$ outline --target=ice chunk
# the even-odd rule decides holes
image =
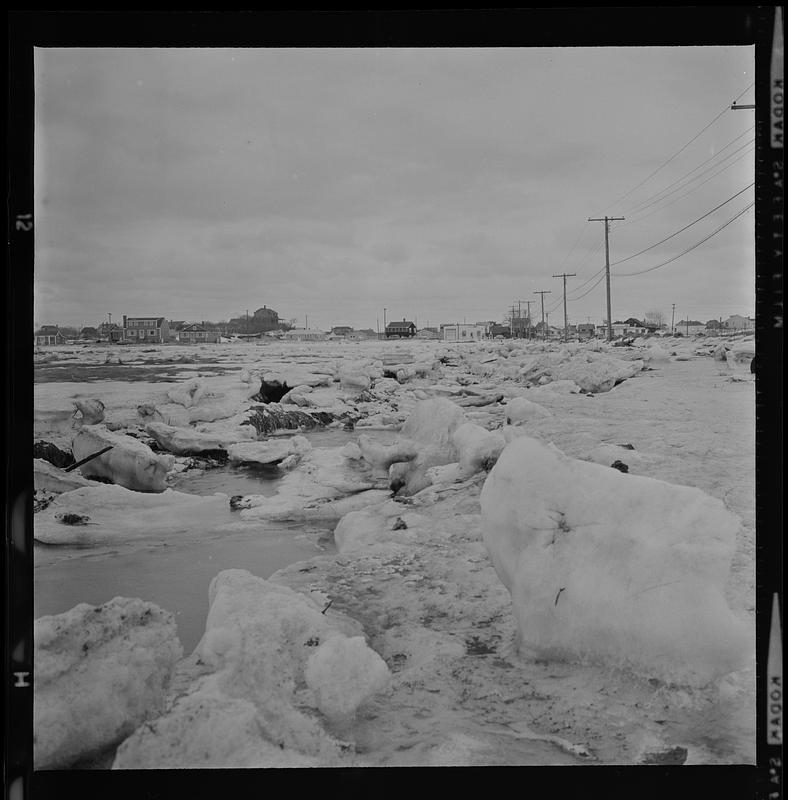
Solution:
[[[726,353],[726,360],[729,367],[734,370],[748,372],[750,371],[750,365],[755,355],[755,341],[743,341],[733,345]]]
[[[262,736],[257,708],[251,701],[230,697],[213,689],[213,685],[207,685],[203,691],[192,693],[178,699],[170,712],[138,729],[119,746],[112,769],[191,769],[277,767],[309,767],[315,765],[315,760],[273,743]]]
[[[161,493],[140,493],[118,486],[92,483],[88,486],[68,491],[55,498],[49,506],[34,516],[34,539],[49,544],[91,544],[107,541],[123,542],[131,538],[158,535],[168,537],[199,529],[213,532],[233,520],[227,504],[227,496],[220,494],[206,497],[178,492],[168,489]],[[89,525],[71,525],[62,523],[65,516],[89,518]]]
[[[168,391],[167,395],[172,402],[187,408],[197,405],[205,393],[206,389],[204,381],[194,378]]]
[[[34,693],[34,760],[36,769],[64,768],[123,739],[141,723],[163,709],[166,690],[174,664],[183,655],[173,615],[143,600],[117,597],[97,608],[83,603],[63,614],[42,617],[34,622],[35,670]]]
[[[109,431],[104,425],[95,426],[83,426],[74,438],[72,445],[73,456],[78,461],[110,445],[112,449],[82,465],[80,469],[84,477],[96,477],[109,479],[114,483],[129,489],[145,492],[161,492],[165,490],[167,473],[175,463],[174,456],[158,456],[146,445],[133,437]]]
[[[246,463],[275,464],[281,462],[291,456],[300,456],[311,450],[311,443],[303,436],[298,435],[288,439],[273,439],[265,441],[247,442],[234,444],[227,449],[230,461],[234,463]]]
[[[452,441],[459,456],[459,469],[463,477],[467,477],[481,470],[488,470],[492,468],[506,444],[504,437],[500,432],[487,430],[473,423],[464,423],[455,430],[452,436]]]
[[[78,412],[81,416],[82,424],[96,424],[102,422],[104,418],[105,407],[103,402],[98,399],[76,399],[73,401],[75,409],[75,416]]]
[[[225,450],[230,442],[226,438],[208,435],[190,428],[174,427],[161,422],[151,422],[146,426],[146,430],[156,441],[162,447],[168,451],[177,455],[188,455]]]
[[[418,450],[416,444],[410,440],[401,438],[395,443],[391,445],[383,445],[375,441],[365,434],[361,434],[358,439],[358,447],[365,461],[379,469],[387,470],[393,463],[412,460],[417,456]]]
[[[508,401],[504,411],[506,424],[513,425],[519,425],[532,420],[551,416],[551,412],[542,406],[524,397],[515,397]]]
[[[552,375],[554,379],[573,380],[584,392],[593,393],[599,393],[609,391],[617,384],[637,374],[643,370],[644,364],[643,360],[625,361],[606,356],[588,362],[583,357],[575,357],[571,361],[558,365],[553,371]]]
[[[523,435],[509,444],[488,477],[481,495],[485,542],[497,573],[510,592],[522,645],[548,656],[589,656],[631,666],[635,671],[669,681],[702,684],[744,666],[753,652],[750,628],[729,610],[723,593],[740,522],[721,502],[695,488],[675,485],[568,458],[557,449]]]
[[[95,485],[93,481],[88,480],[76,471],[68,472],[55,466],[44,460],[36,458],[34,462],[34,488],[39,491],[45,491],[58,493],[69,491],[73,489]]]
[[[412,412],[401,429],[401,439],[413,441],[419,449],[415,459],[407,462],[393,464],[389,473],[392,484],[399,487],[403,495],[412,495],[429,485],[430,481],[426,474],[428,468],[458,461],[457,454],[452,438],[454,431],[467,420],[461,408],[451,401],[443,397],[430,400],[417,402]]]
[[[343,720],[355,714],[356,710],[365,700],[384,689],[388,684],[391,676],[387,665],[378,654],[367,646],[363,636],[347,637],[335,636],[322,643],[308,659],[305,671],[306,683],[314,693],[320,710],[331,720]]]
[[[380,667],[364,644],[360,624],[292,589],[258,578],[243,570],[225,570],[215,577],[209,588],[210,607],[205,634],[196,651],[212,673],[199,680],[158,720],[139,729],[118,751],[115,768],[138,767],[314,766],[341,763],[341,748],[308,710],[322,702],[327,713],[342,713],[358,704],[383,685]],[[305,670],[311,656],[326,643],[340,640],[317,661],[311,697],[307,696]],[[354,658],[370,674],[354,678]],[[325,664],[337,668],[332,676],[326,671]]]

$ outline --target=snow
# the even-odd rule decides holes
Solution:
[[[65,364],[92,371],[97,380],[35,384],[35,438],[68,447],[83,423],[74,416],[74,401],[102,398],[107,433],[148,442],[147,424],[169,424],[182,437],[286,454],[274,478],[229,465],[201,473],[183,458],[166,485],[221,486],[222,494],[146,493],[101,483],[72,489],[59,473],[39,466],[37,479],[67,489],[34,515],[34,534],[58,547],[35,547],[37,591],[57,592],[55,575],[76,603],[78,585],[94,603],[96,574],[110,587],[118,570],[140,571],[139,596],[157,600],[154,582],[166,574],[167,592],[156,602],[189,596],[188,604],[173,608],[192,625],[189,648],[205,625],[204,646],[178,663],[162,711],[109,751],[103,766],[202,767],[639,764],[682,750],[688,763],[751,763],[754,759],[755,705],[752,634],[755,590],[754,383],[746,358],[731,366],[726,355],[748,339],[660,339],[667,360],[644,339],[631,346],[506,341],[449,346],[439,342],[242,343],[201,347],[115,348],[125,363],[102,379],[108,349],[54,350],[36,373]],[[560,558],[546,564],[522,592],[534,598],[536,621],[525,614],[496,571],[487,548],[480,498],[519,447],[530,454],[517,462],[518,492],[502,490],[493,517],[510,505],[521,510],[497,539],[504,542],[538,521],[558,529]],[[281,410],[328,410],[337,426],[299,431],[312,447],[300,457],[289,450],[290,432],[261,439],[247,420],[260,375],[285,377],[294,400]],[[273,573],[263,544],[270,535],[304,541],[319,524],[324,537],[332,524],[337,550],[293,549],[291,558],[309,558]],[[295,627],[273,622],[306,618],[329,629],[319,643],[291,649]],[[210,578],[227,566],[241,566],[253,573],[212,593],[208,624],[203,603]],[[547,410],[518,424],[506,424],[506,403],[520,397]],[[194,380],[205,390],[189,408],[167,396]],[[503,559],[515,582],[547,556],[537,550],[535,561]],[[378,656],[389,670],[386,684],[366,695],[363,682],[380,668]],[[545,516],[561,506],[583,546]],[[311,683],[307,676],[310,656],[336,639]],[[340,372],[371,379],[367,390],[342,388]],[[693,580],[658,588],[652,578],[670,575]],[[234,480],[242,481],[244,498],[231,510]],[[260,673],[279,663],[282,686]],[[646,592],[624,603],[627,581]],[[592,510],[606,530],[586,524]],[[609,467],[616,460],[628,465],[627,475]]]
[[[399,462],[405,462],[415,459],[418,454],[417,445],[409,439],[400,438],[396,443],[389,445],[383,445],[373,440],[369,435],[361,434],[358,439],[358,449],[364,460],[377,469],[387,471],[392,464]]]
[[[275,464],[293,456],[301,457],[311,450],[311,443],[303,436],[298,435],[288,439],[271,440],[259,442],[250,442],[234,444],[228,448],[228,455],[231,462],[242,464],[256,463],[261,464]]]
[[[506,404],[505,411],[505,420],[508,425],[520,425],[532,419],[540,417],[550,416],[550,411],[541,405],[521,396],[513,398]]]
[[[167,688],[175,663],[183,654],[176,635],[173,615],[139,599],[117,597],[98,607],[82,603],[66,613],[38,618],[34,626],[35,660],[34,700],[34,761],[36,769],[63,768],[124,739],[142,722],[163,710]]]
[[[478,425],[469,422],[459,426],[452,435],[452,442],[458,454],[458,462],[459,474],[465,478],[481,470],[489,470],[495,463],[506,444],[503,434],[496,431],[489,431]]]
[[[47,508],[36,515],[34,534],[36,540],[48,544],[74,544],[85,545],[103,542],[125,542],[132,538],[158,536],[168,539],[189,528],[220,529],[233,521],[226,494],[203,497],[167,489],[161,493],[145,493],[132,491],[120,486],[91,483],[91,485],[67,491],[59,495]],[[62,522],[64,515],[74,515],[85,520],[81,523],[68,525]]]
[[[356,624],[339,613],[322,608],[309,596],[253,576],[245,570],[225,570],[212,581],[209,591],[210,605],[205,635],[197,650],[208,670],[157,723],[140,728],[118,751],[114,768],[180,767],[185,764],[205,767],[226,766],[230,752],[227,741],[238,744],[240,753],[229,761],[237,766],[294,766],[342,763],[342,744],[329,733],[317,711],[332,719],[350,717],[363,702],[386,686],[389,669],[367,645]],[[188,721],[196,716],[198,749]],[[272,762],[271,753],[280,750]]]
[[[86,426],[81,428],[74,438],[72,448],[75,459],[79,461],[110,445],[113,449],[93,459],[80,467],[82,474],[86,477],[95,477],[106,478],[121,486],[139,491],[150,492],[162,492],[166,487],[166,477],[174,462],[173,456],[158,456],[145,444],[130,436],[109,431],[104,425]]]
[[[41,491],[59,493],[78,488],[94,485],[94,482],[85,478],[77,471],[67,472],[56,467],[43,459],[34,459],[34,490]]]
[[[150,434],[160,446],[169,452],[178,455],[185,455],[224,450],[234,440],[219,436],[210,436],[190,428],[181,428],[167,425],[162,422],[152,422],[145,426],[146,432]]]
[[[491,472],[481,495],[485,542],[494,566],[510,593],[522,646],[546,657],[600,658],[664,681],[700,685],[746,666],[753,646],[751,626],[730,611],[723,595],[740,522],[721,502],[692,487],[677,486],[569,458],[557,449],[524,435],[510,443]]]
[[[438,398],[419,402],[402,427],[400,440],[407,440],[416,444],[419,452],[414,459],[393,464],[389,471],[393,483],[401,484],[401,491],[404,496],[413,494],[430,484],[425,472],[431,467],[449,463],[456,461],[456,449],[452,441],[452,434],[465,420],[465,415],[459,407],[448,399]]]
[[[305,664],[305,682],[314,693],[318,707],[325,716],[334,721],[344,721],[347,717],[352,716],[363,702],[386,687],[390,679],[389,669],[380,656],[368,647],[363,636],[349,637],[335,636],[321,643]]]
[[[192,379],[173,389],[168,392],[168,397],[172,402],[183,406],[188,409],[198,404],[205,393],[206,389],[205,383],[198,379]]]

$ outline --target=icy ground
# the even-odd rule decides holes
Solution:
[[[386,447],[420,402],[450,397],[470,422],[510,440],[524,434],[584,462],[625,464],[629,474],[698,489],[721,502],[738,521],[724,596],[732,612],[751,626],[754,620],[754,381],[744,360],[724,340],[668,339],[636,342],[632,347],[490,343],[448,346],[435,342],[222,345],[198,348],[52,348],[39,356],[35,402],[35,437],[68,449],[80,423],[72,401],[101,398],[107,428],[148,441],[146,426],[153,419],[203,437],[244,440],[243,415],[259,377],[277,375],[299,390],[283,408],[325,411],[357,423],[341,447],[321,432],[301,431],[313,447],[279,470],[275,495],[247,496],[241,509],[230,511],[226,492],[168,507],[174,495],[146,494],[101,484],[51,492],[51,503],[35,515],[35,533],[59,544],[36,548],[37,575],[59,558],[62,580],[78,587],[90,562],[109,589],[115,558],[134,557],[142,588],[152,585],[143,576],[188,527],[189,545],[159,575],[208,610],[210,589],[187,570],[202,550],[265,535],[276,520],[296,536],[315,523],[337,531],[338,551],[293,563],[234,596],[232,581],[213,598],[204,641],[175,666],[165,696],[150,705],[146,722],[119,748],[118,736],[75,758],[67,707],[57,708],[63,752],[79,765],[126,767],[336,765],[532,765],[537,764],[754,763],[754,671],[751,663],[704,686],[693,686],[598,659],[541,657],[517,652],[512,599],[493,566],[482,536],[480,494],[497,454],[493,439],[465,433],[465,472],[439,456],[452,437],[427,445],[428,431],[416,430],[415,457],[394,500],[386,500]],[[303,663],[297,635],[262,601],[275,587],[293,589],[305,604],[289,625],[305,625]],[[101,675],[102,657],[117,671],[118,651],[111,630],[90,669]],[[117,595],[153,600],[145,591],[119,590],[95,598],[85,584],[85,600],[98,605]],[[67,698],[74,692],[67,660],[50,694]],[[179,456],[167,481],[177,490],[189,476],[188,458]],[[381,677],[355,696],[354,663]],[[242,565],[252,575],[271,575],[251,546]],[[275,683],[256,663],[286,668],[290,683]],[[91,517],[86,525],[64,526],[57,515],[67,512]],[[39,620],[41,631],[59,630],[56,616]],[[283,636],[276,662],[265,642]],[[169,622],[148,639],[172,635]],[[387,680],[374,658],[379,656],[389,670]],[[408,442],[399,445],[398,457],[407,458]],[[227,741],[243,743],[229,754]]]

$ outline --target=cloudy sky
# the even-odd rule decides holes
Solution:
[[[684,48],[166,49],[36,49],[36,198],[35,323],[81,326],[127,315],[156,315],[190,321],[227,319],[266,305],[300,325],[375,327],[393,319],[415,319],[420,327],[455,321],[501,320],[513,303],[541,318],[540,289],[552,324],[563,324],[562,281],[553,274],[577,273],[567,280],[569,322],[601,322],[605,314],[604,225],[587,217],[624,216],[610,231],[613,318],[641,317],[650,310],[703,320],[754,312],[754,210],[750,209],[710,239],[673,262],[660,266],[715,232],[754,200],[753,183],[753,111],[725,109],[734,101],[753,103],[754,51],[752,47],[688,47]]]

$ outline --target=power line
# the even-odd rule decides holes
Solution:
[[[684,180],[684,178],[680,179],[656,194],[652,198],[633,207],[629,212],[633,214],[637,214],[654,204],[658,203],[712,171],[716,169],[723,163],[731,158],[742,150],[754,144],[754,138],[730,153],[718,163],[710,166],[702,172],[669,192],[666,190],[676,184]],[[691,172],[684,176],[688,176]]]
[[[754,126],[752,126],[741,133],[718,150],[711,156],[703,161],[692,169],[688,171],[661,190],[646,198],[641,201],[628,210],[628,213],[635,213],[636,209],[662,194],[710,162],[716,159],[741,137],[754,130]],[[736,152],[749,144],[754,143],[754,138],[746,144],[734,151]]]
[[[586,292],[575,298],[570,298],[571,301],[574,302],[584,298],[594,290],[602,281],[605,277],[604,271],[598,279]]]
[[[754,186],[754,182],[735,194],[700,217],[669,236],[654,244],[634,254],[627,257],[611,263],[611,266],[621,264],[655,248],[678,235],[699,222],[706,218],[743,193]]]
[[[705,126],[682,147],[669,158],[654,170],[638,184],[612,203],[606,207],[611,208],[630,195],[639,188],[670,163],[697,139],[730,109],[730,104],[726,104],[726,106]],[[753,81],[734,101],[734,103],[755,85]]]
[[[618,219],[623,221],[624,217],[609,217],[605,214],[604,218],[589,218],[589,221],[603,221],[605,226],[605,267],[606,287],[607,309],[607,325],[608,341],[612,341],[611,295],[610,286],[610,271],[609,248],[609,228],[610,222]]]
[[[566,278],[569,277],[575,276],[575,273],[564,273],[557,275],[554,274],[552,277],[559,277],[563,278],[563,295],[564,317],[564,341],[568,341],[568,324],[567,311],[566,288]]]
[[[753,147],[743,153],[736,159],[691,189],[663,205],[626,222],[613,228],[625,227],[631,224],[637,224],[656,213],[661,211],[693,193],[751,153],[755,149]],[[669,195],[666,195],[663,200]],[[687,185],[692,182],[691,180]]]
[[[713,237],[734,221],[740,217],[747,211],[755,205],[754,201],[752,201],[724,224],[698,242],[672,258],[666,261],[643,270],[629,273],[617,273],[617,277],[621,277],[638,275],[658,269],[671,263],[690,252]]]

